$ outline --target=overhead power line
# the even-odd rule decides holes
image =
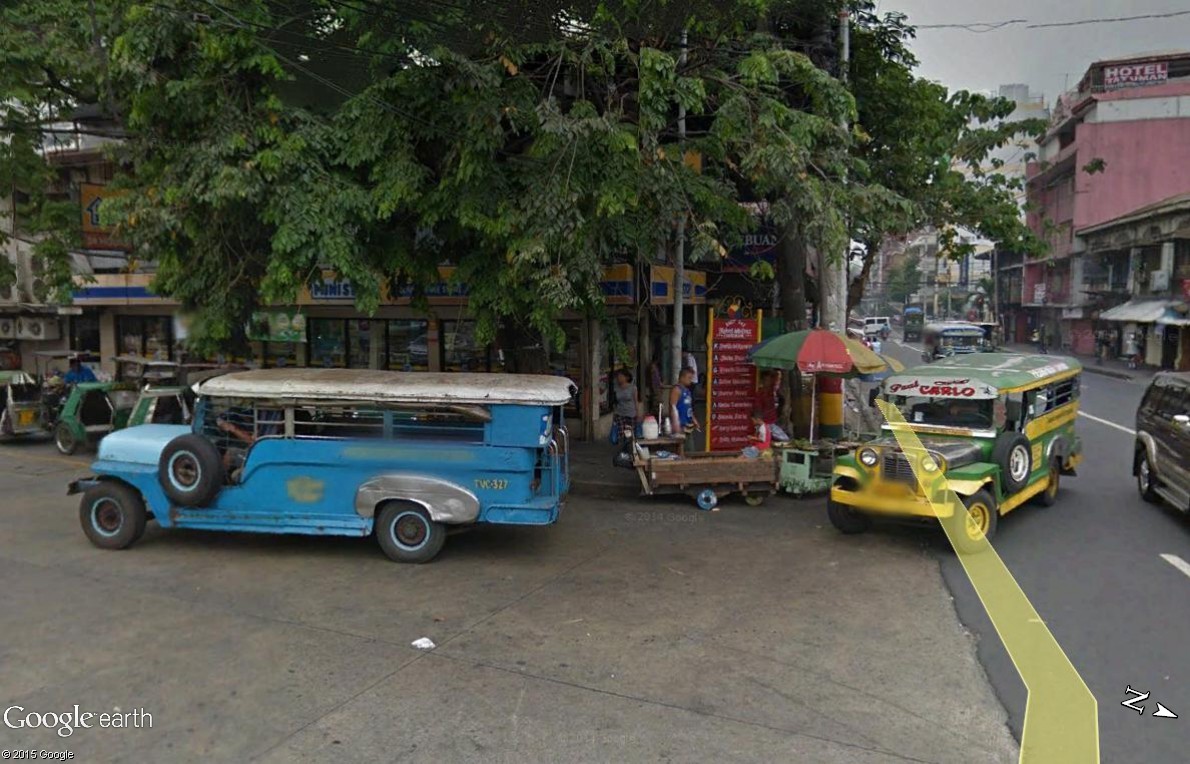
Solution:
[[[1010,19],[1001,21],[927,24],[915,25],[917,30],[940,30],[953,29],[977,33],[987,33],[1010,27],[1022,26],[1026,29],[1045,29],[1100,24],[1124,23],[1137,21],[1166,19],[1190,15],[1190,10],[1153,13],[1114,17],[1106,17],[1057,22],[1032,23],[1026,19]]]

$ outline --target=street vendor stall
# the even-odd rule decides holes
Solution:
[[[750,351],[749,358],[756,367],[798,371],[814,376],[876,381],[904,367],[890,357],[876,354],[860,342],[824,329],[815,329],[788,333],[759,344]],[[854,446],[842,439],[818,439],[815,424],[816,418],[814,385],[811,383],[811,395],[809,439],[776,446],[780,488],[797,496],[829,489],[836,456],[850,452]]]

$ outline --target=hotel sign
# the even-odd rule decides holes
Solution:
[[[1103,80],[1105,90],[1110,90],[1166,83],[1169,77],[1169,64],[1165,62],[1156,62],[1111,66],[1105,66],[1103,70]]]

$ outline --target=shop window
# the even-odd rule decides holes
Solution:
[[[478,346],[475,337],[475,323],[471,321],[443,321],[440,335],[442,340],[443,370],[450,372],[486,372],[490,370],[490,358],[489,349],[485,346]]]
[[[265,368],[284,368],[301,366],[301,360],[302,343],[290,342],[268,342],[259,344],[264,345],[258,353],[254,347],[254,353],[261,357]]]
[[[70,323],[70,348],[74,350],[89,351],[97,353],[101,350],[99,316],[94,313],[85,313],[81,315],[72,317]]]
[[[367,319],[351,319],[346,322],[348,330],[348,368],[366,369],[371,367],[372,333],[372,322]]]
[[[309,352],[309,365],[313,367],[326,367],[341,368],[347,366],[347,322],[342,319],[309,319],[308,324]]]
[[[174,341],[172,318],[167,316],[117,316],[118,347],[120,354],[144,356],[157,359],[168,359],[172,357]]]
[[[391,370],[406,371],[428,371],[428,322],[421,320],[387,320],[385,326],[387,349],[387,368]]]

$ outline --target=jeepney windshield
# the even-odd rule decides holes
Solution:
[[[913,424],[971,429],[988,429],[993,427],[993,401],[949,398],[935,398],[916,396],[893,396],[889,399],[900,411],[908,423]]]

